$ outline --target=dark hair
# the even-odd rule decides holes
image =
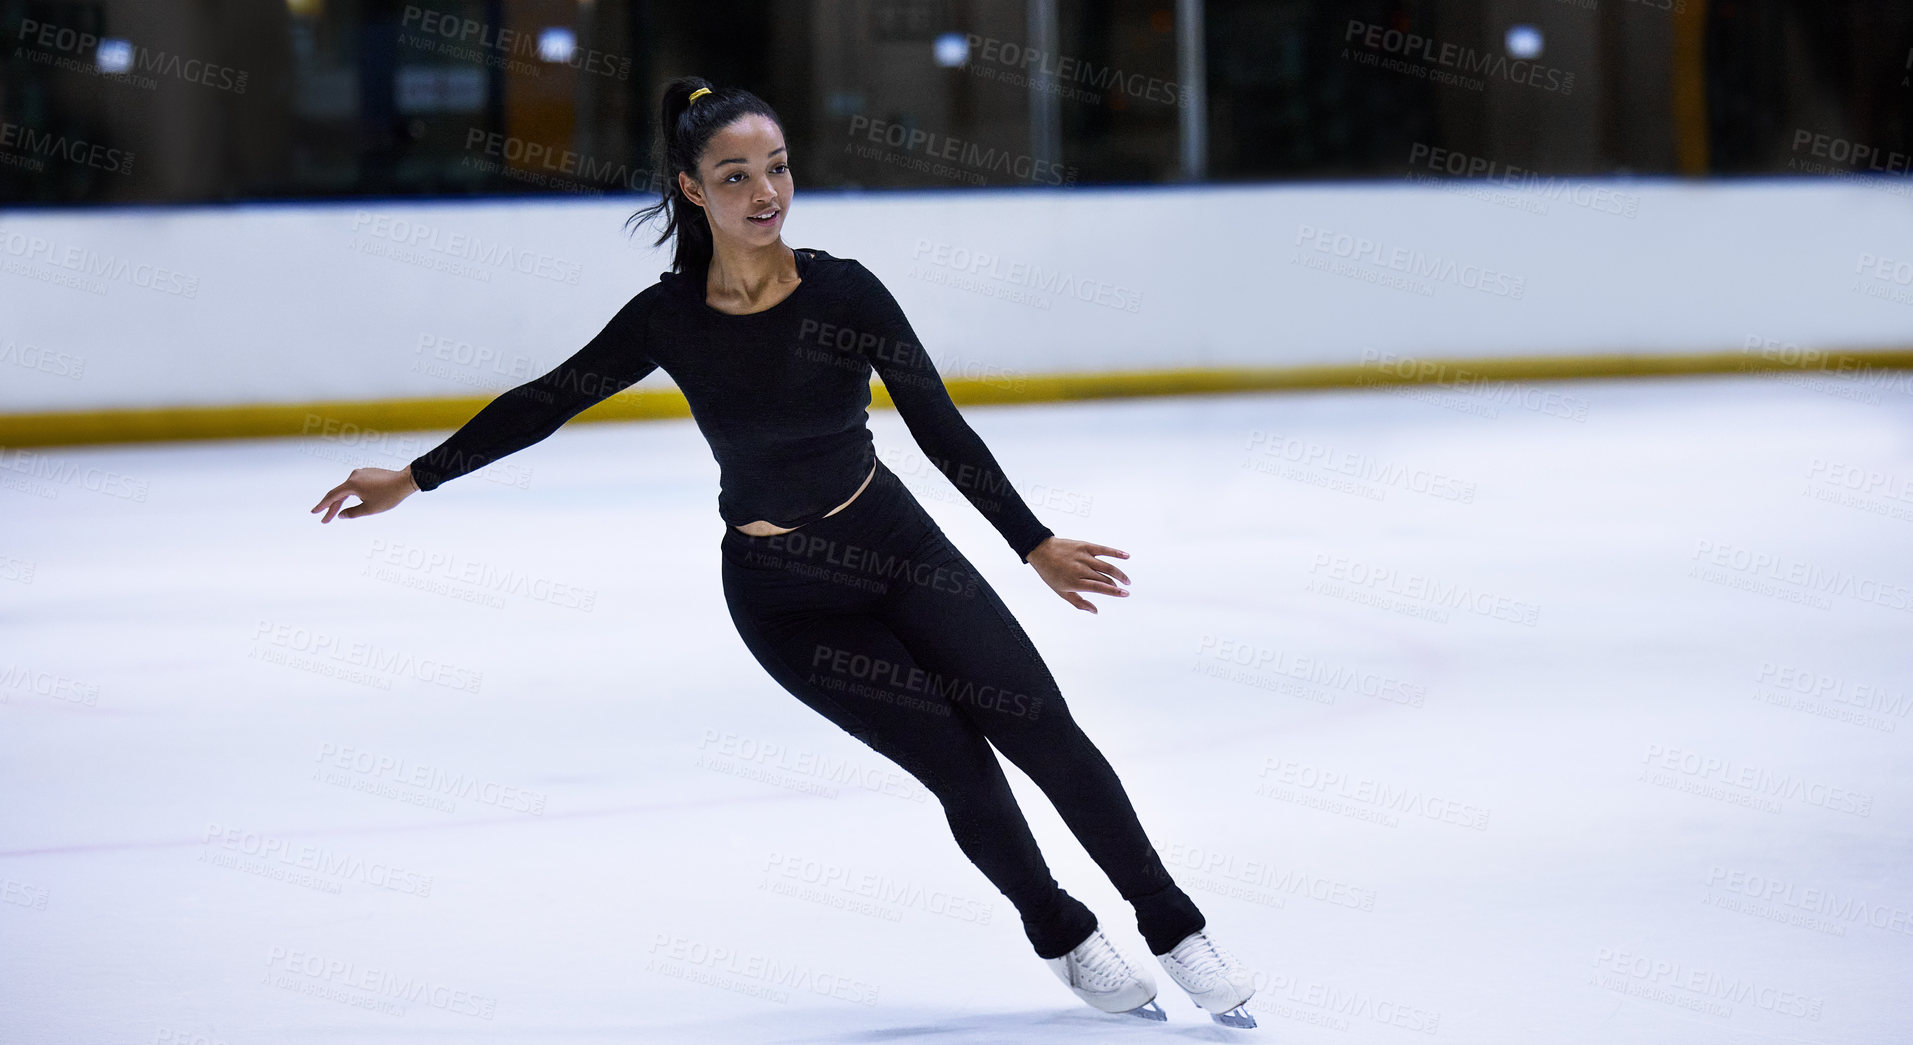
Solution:
[[[749,91],[741,88],[717,88],[701,77],[690,76],[670,80],[663,89],[654,170],[661,173],[663,182],[660,201],[633,214],[626,222],[627,228],[663,214],[667,220],[654,246],[675,235],[672,271],[682,274],[708,265],[713,253],[712,236],[705,210],[685,197],[676,177],[681,170],[696,178],[698,163],[713,134],[740,117],[758,113],[783,128],[773,108]],[[699,88],[711,88],[693,104],[689,99]]]

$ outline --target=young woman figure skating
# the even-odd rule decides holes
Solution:
[[[1097,611],[1080,593],[1126,596],[1127,575],[1098,556],[1129,557],[1118,549],[1056,536],[1034,516],[956,408],[899,306],[879,279],[857,261],[784,245],[780,232],[794,193],[780,120],[756,95],[689,76],[666,85],[661,110],[662,169],[675,175],[672,191],[633,218],[666,217],[658,244],[675,234],[673,269],[630,300],[588,344],[550,372],[499,396],[444,442],[400,470],[359,468],[311,510],[351,518],[375,514],[545,438],[576,414],[662,368],[677,382],[720,467],[721,576],[729,612],[743,641],[766,671],[799,700],[910,773],[940,800],[958,847],[1015,906],[1034,950],[1077,995],[1097,1009],[1165,1020],[1151,975],[1125,958],[1099,930],[1096,915],[1054,882],[991,746],[1035,781],[1136,914],[1138,929],[1169,975],[1220,1023],[1252,1028],[1250,976],[1206,935],[1204,917],[1161,863],[1112,767],[1077,725],[1044,662],[1002,600],[876,454],[866,422],[873,366],[918,445],[1043,581],[1079,610]]]

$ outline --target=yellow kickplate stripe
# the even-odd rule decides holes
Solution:
[[[1430,383],[1465,390],[1482,382],[1550,380],[1727,373],[1753,371],[1805,371],[1867,383],[1875,371],[1913,368],[1913,349],[1836,351],[1790,350],[1784,353],[1725,352],[1709,354],[1530,357],[1442,360],[1387,356],[1375,363],[1268,368],[1189,368],[1070,374],[1006,374],[982,378],[948,377],[945,384],[958,404],[1032,403],[1107,398]],[[398,431],[452,429],[465,423],[494,396],[150,408],[0,415],[0,446],[41,446],[282,436],[325,436],[354,430]],[[688,405],[676,389],[625,391],[579,414],[577,422],[689,417]],[[891,407],[887,393],[873,385],[873,405]],[[1904,388],[1913,383],[1897,376],[1892,381]]]

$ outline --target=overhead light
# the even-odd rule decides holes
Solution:
[[[570,60],[576,49],[576,40],[574,30],[564,27],[551,27],[541,30],[538,40],[538,54],[543,61],[554,63],[564,63]]]
[[[962,65],[968,60],[969,44],[963,33],[947,32],[936,37],[933,45],[935,59],[938,65],[946,67],[957,67]]]
[[[1529,24],[1517,24],[1509,28],[1506,35],[1506,49],[1511,56],[1518,59],[1529,60],[1537,58],[1543,53],[1543,35],[1537,27]]]
[[[117,38],[102,38],[99,43],[96,56],[96,65],[100,72],[110,74],[121,74],[131,69],[133,65],[133,46],[129,40]]]

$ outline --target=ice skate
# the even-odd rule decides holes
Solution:
[[[1088,1004],[1105,1012],[1126,1014],[1157,1021],[1166,1021],[1166,1013],[1154,1002],[1157,992],[1153,979],[1146,971],[1130,964],[1097,928],[1085,941],[1065,955],[1045,960],[1057,976]]]
[[[1172,979],[1186,991],[1197,1006],[1210,1014],[1217,1023],[1236,1028],[1254,1028],[1258,1024],[1242,1005],[1255,993],[1250,973],[1241,967],[1230,953],[1220,948],[1202,932],[1198,931],[1187,936],[1170,951],[1156,956]]]

